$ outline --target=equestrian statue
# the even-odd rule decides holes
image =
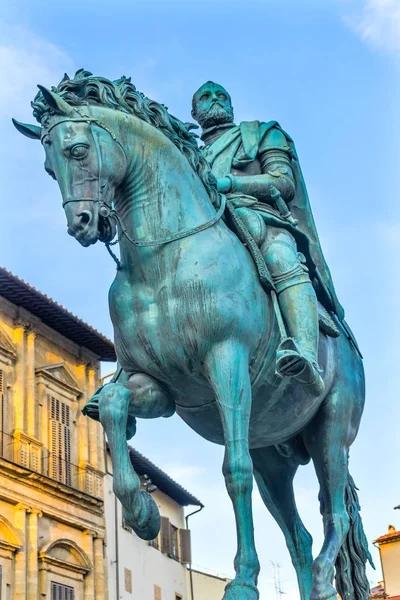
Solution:
[[[121,501],[126,522],[144,540],[157,537],[161,521],[155,501],[142,487],[129,459],[126,441],[135,435],[137,418],[169,417],[176,412],[192,429],[209,441],[224,445],[223,476],[233,505],[237,534],[234,578],[226,587],[223,600],[259,600],[257,583],[260,567],[255,546],[251,497],[254,477],[265,505],[282,529],[297,575],[301,600],[335,600],[338,592],[343,600],[367,600],[370,595],[365,563],[371,560],[362,524],[356,487],[348,469],[349,449],[357,434],[364,406],[365,391],[362,358],[335,293],[329,269],[324,261],[294,143],[275,121],[234,124],[231,98],[223,87],[208,81],[194,94],[192,115],[203,128],[204,149],[199,148],[192,127],[171,115],[166,107],[142,95],[126,76],[113,82],[80,69],[71,80],[66,74],[58,86],[50,90],[41,86],[31,106],[39,126],[13,122],[22,134],[42,142],[46,154],[45,169],[59,184],[69,233],[85,247],[101,240],[116,262],[116,275],[109,292],[109,303],[119,367],[112,381],[98,390],[83,411],[102,423],[109,443],[113,465],[115,494]],[[297,511],[292,483],[298,467],[313,461],[320,486],[320,503],[324,526],[324,544],[314,560],[311,538]],[[119,259],[112,248],[119,242]]]

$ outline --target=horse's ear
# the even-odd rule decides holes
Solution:
[[[41,129],[39,126],[27,124],[22,123],[14,119],[12,119],[12,121],[17,130],[24,135],[32,139],[36,139],[40,140],[41,138]]]
[[[60,96],[49,90],[43,86],[37,85],[42,94],[46,102],[56,113],[69,116],[75,113],[74,108],[70,105]]]

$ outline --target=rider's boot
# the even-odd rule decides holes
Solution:
[[[318,364],[318,344],[319,336],[318,313],[318,306],[314,288],[309,280],[285,288],[278,295],[280,308],[288,329],[290,337],[282,340],[278,348],[276,358],[276,372],[283,377],[293,377],[303,385],[306,392],[313,397],[317,397],[323,393],[325,385],[321,375],[322,371]]]

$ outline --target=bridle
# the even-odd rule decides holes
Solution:
[[[99,203],[99,215],[104,218],[114,218],[118,226],[119,233],[115,241],[104,242],[107,250],[117,265],[117,270],[121,270],[121,264],[118,258],[110,248],[119,243],[124,236],[133,245],[137,247],[151,247],[164,245],[193,235],[209,228],[219,221],[225,212],[226,204],[226,197],[219,193],[220,205],[217,212],[212,218],[198,226],[172,234],[164,238],[147,241],[141,241],[133,239],[128,233],[115,209],[111,206],[101,197],[106,184],[101,185],[102,158],[99,145],[92,129],[92,125],[96,125],[106,131],[111,137],[120,147],[126,159],[126,153],[122,145],[118,140],[113,131],[97,119],[80,113],[75,108],[75,111],[79,114],[79,118],[68,118],[62,119],[51,125],[45,132],[41,139],[42,144],[49,134],[51,130],[60,124],[66,122],[83,122],[88,124],[90,129],[96,150],[99,169],[99,176],[97,177],[98,189],[98,195],[94,198],[72,198],[62,202],[63,209],[68,203],[88,202]]]

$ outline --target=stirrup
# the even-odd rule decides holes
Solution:
[[[307,393],[312,396],[318,396],[322,394],[325,388],[324,382],[321,376],[322,371],[319,366],[316,360],[309,359],[302,354],[296,342],[293,338],[285,338],[279,345],[276,355],[276,374],[283,378],[287,377],[296,379],[304,388]]]

